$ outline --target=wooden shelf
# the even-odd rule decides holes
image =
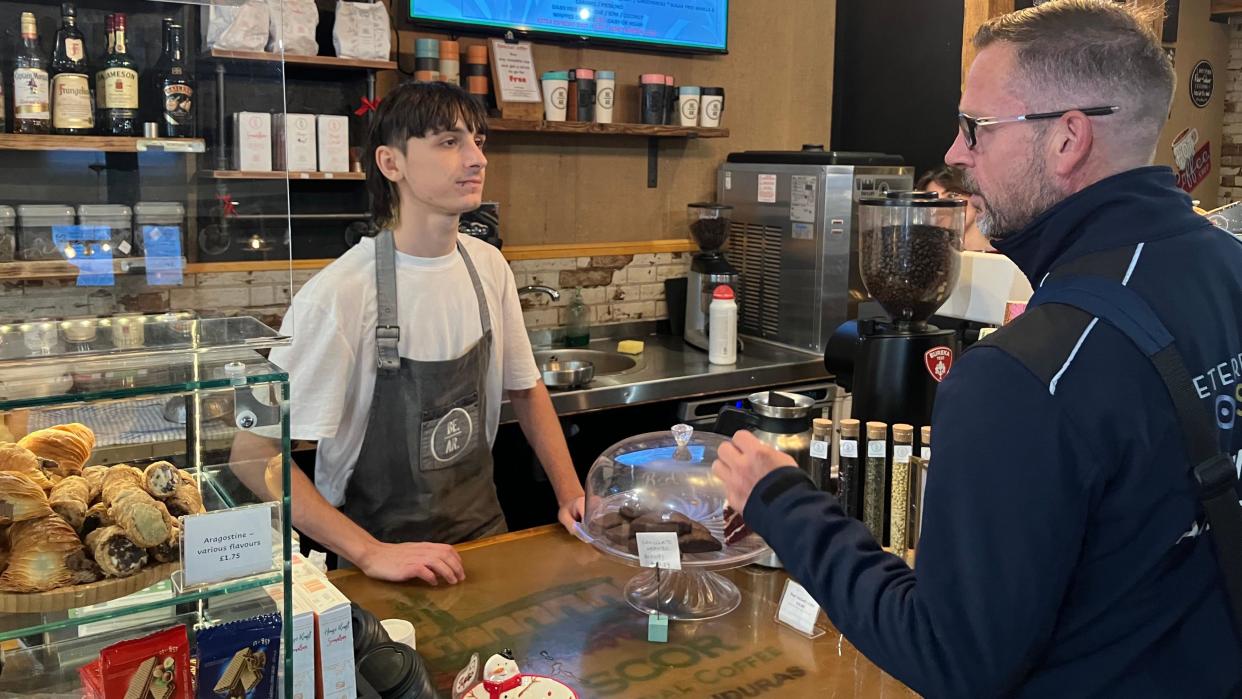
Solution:
[[[257,171],[256,171],[211,170],[205,172],[204,176],[213,179],[260,180],[320,180],[341,180],[356,181],[365,180],[365,173],[355,172],[340,172],[336,173],[314,172]]]
[[[119,153],[153,152],[157,151],[191,153],[203,153],[205,149],[204,139],[163,138],[151,139],[132,137],[82,136],[5,134],[0,134],[0,150],[29,151],[95,151]]]
[[[282,55],[265,52],[243,51],[213,49],[210,54],[211,58],[233,60],[275,62],[283,61],[286,65],[309,66],[342,70],[395,70],[398,65],[392,61],[384,61],[342,58],[331,56],[316,56],[289,54]]]
[[[635,124],[603,124],[591,122],[567,122],[530,121],[507,119],[488,119],[489,132],[549,133],[560,134],[635,136],[654,138],[725,138],[731,134],[727,128],[693,127]]]

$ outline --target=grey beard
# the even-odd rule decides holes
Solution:
[[[1060,201],[1063,197],[1062,193],[1056,190],[1046,178],[1046,172],[1042,161],[1036,161],[1028,170],[1020,184],[985,199],[985,205],[977,215],[976,224],[980,232],[991,242],[998,242],[1024,229],[1039,216]],[[968,172],[965,176],[966,188],[975,193],[980,192]]]

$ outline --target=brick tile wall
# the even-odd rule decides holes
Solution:
[[[1220,203],[1224,204],[1242,200],[1242,18],[1230,18],[1229,35],[1229,56],[1225,83],[1226,93],[1221,166],[1220,171],[1221,176]]]

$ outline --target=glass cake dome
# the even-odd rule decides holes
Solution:
[[[641,434],[618,442],[598,457],[587,475],[585,516],[579,530],[581,537],[605,553],[632,565],[639,565],[637,534],[641,532],[676,532],[681,553],[681,571],[645,569],[626,585],[626,598],[633,607],[647,613],[658,611],[674,619],[708,619],[728,613],[740,603],[740,594],[731,581],[710,571],[740,567],[770,552],[765,543],[742,523],[740,516],[727,507],[724,484],[710,472],[719,447],[729,440],[710,432],[697,432],[683,423],[666,431]]]

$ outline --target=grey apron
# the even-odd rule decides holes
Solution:
[[[469,273],[479,307],[482,338],[459,358],[439,361],[417,361],[400,357],[394,241],[391,231],[385,230],[375,238],[376,255],[378,368],[367,428],[358,460],[346,489],[343,513],[381,541],[393,543],[416,541],[457,543],[507,531],[493,480],[493,463],[486,435],[486,378],[493,340],[488,307],[477,271],[461,243],[457,247]]]

